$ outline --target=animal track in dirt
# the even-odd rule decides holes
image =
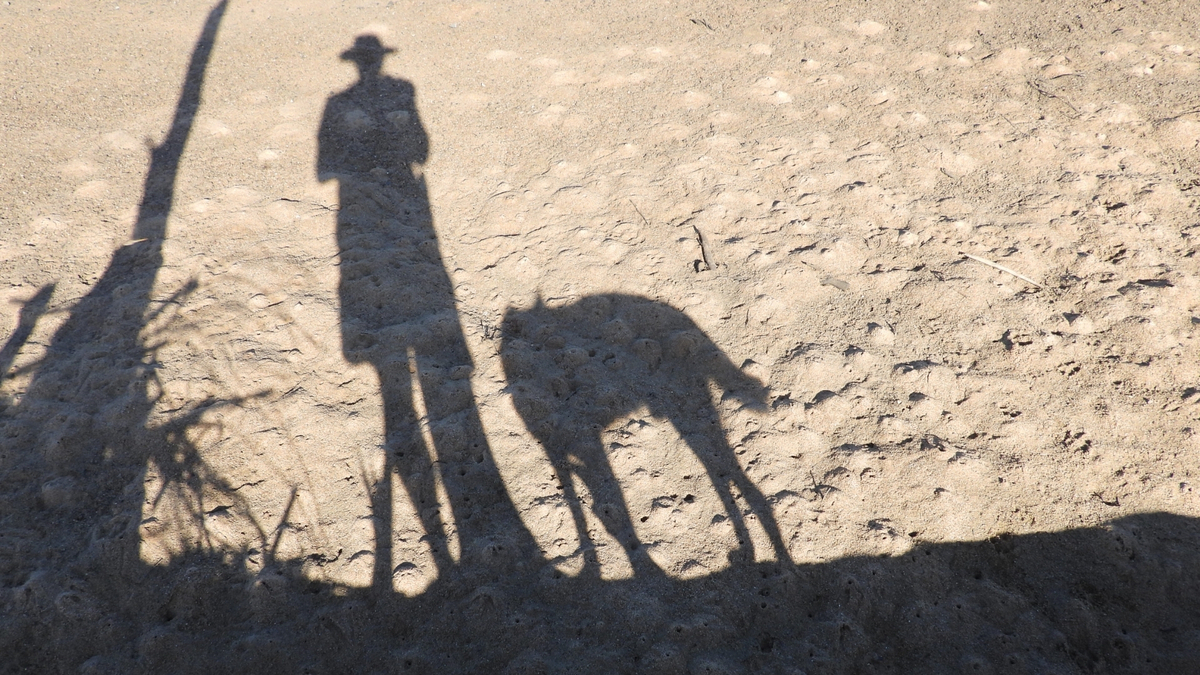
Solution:
[[[1092,442],[1084,430],[1082,430],[1066,431],[1060,442],[1061,446],[1069,451],[1082,454],[1088,453],[1092,448]]]
[[[1077,363],[1073,361],[1068,361],[1061,364],[1057,367],[1058,372],[1068,378],[1073,376],[1080,372],[1081,366]]]

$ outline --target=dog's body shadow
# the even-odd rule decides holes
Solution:
[[[527,310],[510,309],[504,317],[501,348],[503,365],[516,410],[547,453],[574,518],[587,573],[597,573],[599,563],[585,523],[583,505],[570,479],[574,473],[588,488],[605,529],[625,547],[636,574],[658,573],[638,538],[619,483],[606,452],[602,434],[615,421],[645,406],[655,418],[668,420],[701,461],[734,526],[740,554],[748,554],[751,546],[743,511],[736,501],[734,489],[745,499],[748,512],[759,518],[780,560],[789,560],[769,503],[740,466],[726,438],[709,389],[710,382],[748,407],[763,407],[766,392],[761,383],[741,371],[684,313],[666,304],[634,295],[607,294],[587,297],[563,307],[549,307],[541,302]]]

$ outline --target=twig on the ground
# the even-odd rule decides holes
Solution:
[[[1045,90],[1037,83],[1032,80],[1027,80],[1027,83],[1039,93],[1044,96],[1061,101],[1074,112],[1077,117],[1080,113],[1067,99],[1056,94]]]
[[[628,199],[630,203],[641,218],[645,226],[648,227],[650,226],[648,220],[640,210],[636,204],[632,199]]]
[[[701,233],[697,227],[693,223],[692,228],[701,252],[702,260],[706,270],[711,270],[712,266],[708,256],[705,244]],[[697,272],[699,270],[697,264]]]
[[[1030,135],[1026,132],[1022,131],[1006,116],[1002,113],[1000,113],[1001,118],[1005,120],[1016,132],[1022,136],[1027,137]]]
[[[1043,285],[1009,268],[992,261],[970,254],[961,251],[960,254],[966,257],[1012,275],[1038,288],[1044,288]]]
[[[1184,111],[1172,116],[1162,118],[1155,120],[1155,124],[1160,124],[1172,121],[1188,115],[1200,113],[1200,107]]]

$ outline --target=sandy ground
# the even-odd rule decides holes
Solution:
[[[0,647],[0,672],[598,672],[719,673],[982,672],[1200,672],[1200,359],[1196,238],[1200,233],[1200,12],[1193,3],[861,2],[420,2],[46,3],[12,0],[0,6]]]

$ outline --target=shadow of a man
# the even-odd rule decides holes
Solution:
[[[385,471],[371,493],[376,543],[373,583],[378,590],[390,589],[394,570],[410,561],[392,560],[392,482],[398,476],[419,517],[440,575],[452,565],[448,538],[456,529],[463,563],[469,560],[475,547],[497,552],[496,528],[519,535],[524,531],[499,478],[478,416],[469,377],[473,365],[458,318],[452,284],[441,257],[421,168],[428,155],[428,138],[416,113],[413,84],[381,73],[383,57],[395,50],[384,47],[374,35],[361,35],[341,57],[356,64],[360,80],[328,100],[319,131],[317,169],[320,181],[338,180],[340,208],[336,224],[341,272],[339,288],[343,353],[350,362],[369,362],[379,374],[384,408],[386,441]],[[446,522],[435,491],[439,479],[445,487],[453,523]],[[427,423],[433,447],[428,447],[422,427]]]

